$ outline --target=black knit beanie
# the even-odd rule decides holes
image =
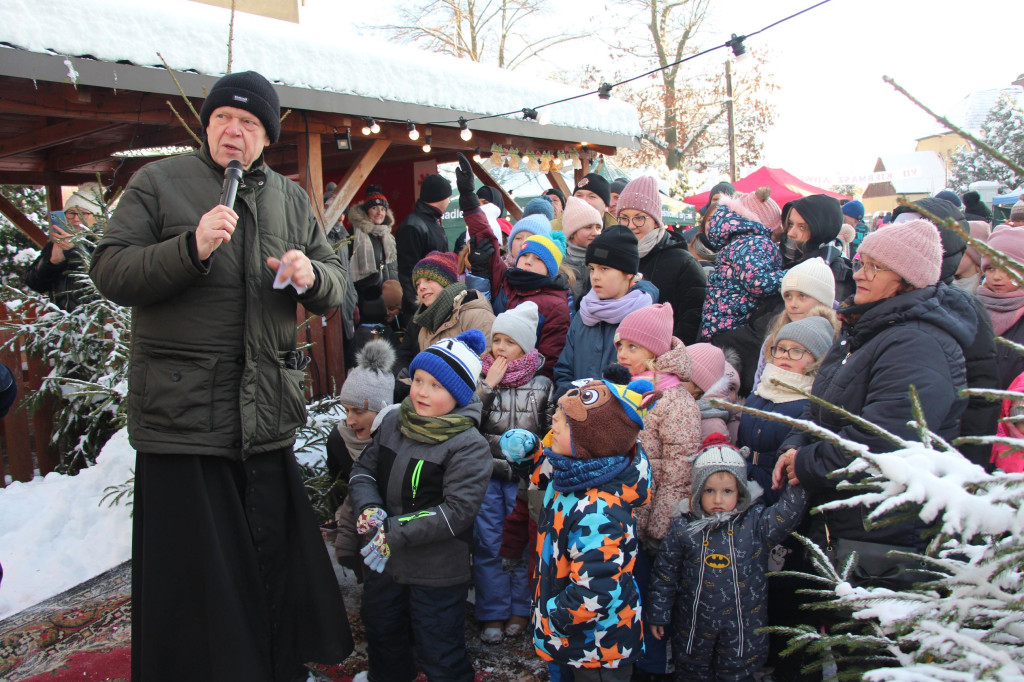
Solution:
[[[495,205],[500,208],[499,218],[503,218],[506,214],[503,197],[498,189],[487,185],[483,185],[477,190],[476,194],[479,199],[488,201],[490,203]]]
[[[817,194],[800,198],[787,203],[782,210],[783,225],[785,225],[789,211],[795,209],[809,226],[811,236],[808,242],[808,247],[812,249],[835,240],[844,223],[842,208],[838,200],[823,194]]]
[[[604,265],[635,276],[639,270],[639,256],[638,241],[634,234],[626,227],[621,225],[614,225],[603,230],[588,246],[585,259],[586,264]]]
[[[450,182],[440,174],[431,174],[426,177],[421,185],[419,199],[427,203],[432,203],[439,202],[450,197],[452,193],[452,188]]]
[[[550,188],[543,193],[546,195],[552,197],[557,197],[560,202],[562,209],[564,210],[566,203],[566,198],[561,190],[554,188]]]
[[[580,179],[573,191],[573,196],[578,190],[585,189],[590,191],[601,197],[606,207],[611,203],[610,193],[611,193],[609,182],[603,177],[596,173],[589,173]]]
[[[202,106],[200,114],[201,123],[205,132],[209,124],[211,115],[217,108],[226,106],[245,110],[256,116],[264,126],[270,143],[278,142],[281,128],[279,99],[276,90],[265,77],[254,71],[227,74],[214,84]]]

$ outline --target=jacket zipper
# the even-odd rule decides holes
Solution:
[[[421,472],[424,462],[423,460],[419,460],[414,467],[411,481],[412,493],[412,500],[414,501],[417,494]]]
[[[704,579],[705,565],[709,544],[709,530],[705,529],[703,535],[701,556],[697,584],[691,609],[692,614],[689,638],[687,642],[686,653],[688,654],[692,653],[692,646],[696,633],[696,627],[700,600]]]
[[[738,631],[738,641],[737,656],[742,656],[745,643],[745,634],[743,620],[743,616],[742,601],[740,592],[734,540],[733,521],[730,521],[728,532],[728,539],[730,551],[730,560],[733,577],[734,592],[736,603],[736,607]]]

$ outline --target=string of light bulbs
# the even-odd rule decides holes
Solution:
[[[457,119],[421,122],[366,116],[361,131],[364,137],[381,133],[380,122],[405,125],[410,140],[415,141],[421,139],[417,125],[427,128],[434,125],[459,125],[461,140],[468,142],[472,140],[473,133],[469,126],[471,122],[495,118],[502,118],[521,114],[524,120],[535,120],[542,126],[550,122],[550,113],[544,109],[556,105],[594,95],[603,101],[608,101],[614,88],[642,79],[719,50],[729,48],[737,59],[747,53],[744,41],[826,4],[832,0],[821,0],[816,3],[748,34],[738,35],[734,33],[725,43],[711,47],[676,61],[614,83],[602,82],[596,89],[554,101],[501,113],[468,117],[460,115]],[[423,152],[431,152],[431,136],[429,132],[424,137]],[[518,150],[510,150],[514,157],[519,157]],[[482,157],[481,150],[477,148],[476,157]],[[549,152],[535,156],[554,155]],[[528,162],[529,157],[523,154],[523,159]]]

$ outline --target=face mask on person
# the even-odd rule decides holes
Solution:
[[[972,294],[976,294],[978,288],[981,280],[981,273],[977,272],[973,276],[961,278],[954,278],[953,282],[953,286]]]
[[[799,260],[803,254],[805,245],[794,241],[786,237],[783,243],[783,254],[788,262],[795,262]]]

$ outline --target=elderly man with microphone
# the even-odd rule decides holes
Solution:
[[[133,519],[132,680],[306,680],[305,662],[336,663],[350,654],[353,645],[341,596],[292,452],[296,428],[305,423],[304,356],[296,350],[296,303],[315,313],[325,313],[341,304],[348,276],[317,223],[305,191],[264,164],[263,148],[277,141],[281,130],[279,99],[273,87],[260,73],[232,73],[216,81],[200,112],[206,140],[198,151],[149,163],[133,176],[97,247],[90,272],[98,290],[116,303],[134,308],[128,399],[128,438],[137,452]]]

